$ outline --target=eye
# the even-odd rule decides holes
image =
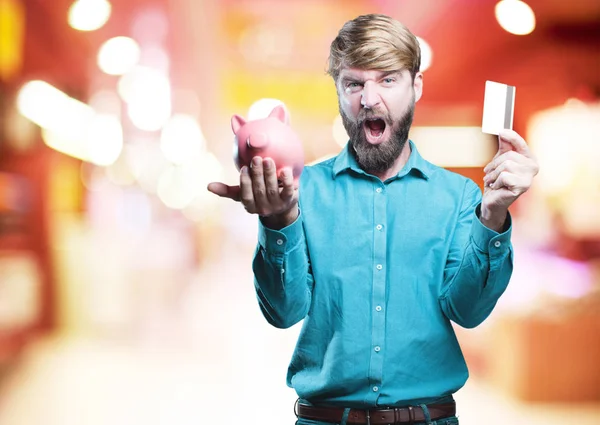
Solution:
[[[345,89],[344,89],[347,94],[356,93],[360,91],[362,86],[363,85],[359,82],[355,81],[349,81],[345,83]]]
[[[395,78],[391,77],[387,77],[383,79],[383,82],[387,84],[391,84],[395,82]]]

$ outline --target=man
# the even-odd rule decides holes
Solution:
[[[286,328],[305,320],[288,370],[287,383],[298,392],[297,424],[458,424],[452,394],[464,385],[469,374],[450,321],[468,328],[477,326],[489,315],[508,283],[512,271],[511,220],[507,208],[529,188],[538,168],[524,140],[513,131],[503,131],[499,137],[499,151],[486,169],[484,194],[473,181],[433,165],[422,158],[412,142],[407,140],[415,104],[422,96],[423,76],[420,72],[420,51],[416,38],[402,24],[384,15],[363,15],[345,24],[331,46],[328,70],[336,85],[341,116],[351,141],[337,157],[305,168],[297,191],[293,186],[291,171],[285,168],[277,177],[274,162],[268,158],[254,158],[251,167],[241,169],[239,188],[212,182],[209,191],[241,202],[248,212],[260,215],[259,240],[253,263],[257,296],[264,317],[275,327]],[[284,185],[278,187],[278,176]]]

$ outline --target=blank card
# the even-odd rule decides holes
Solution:
[[[513,123],[515,95],[515,86],[508,85],[490,81],[486,81],[485,88],[485,93],[483,111],[482,132],[497,135],[503,129],[512,129]]]

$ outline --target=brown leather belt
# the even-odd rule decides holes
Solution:
[[[351,409],[347,420],[347,424],[381,425],[384,424],[410,424],[427,421],[421,407],[416,407],[396,408],[380,408],[367,410],[357,409]],[[342,419],[344,409],[335,407],[317,406],[306,405],[299,402],[297,409],[297,415],[301,418],[334,423],[339,423]],[[457,415],[455,401],[442,404],[432,404],[427,406],[432,421]]]

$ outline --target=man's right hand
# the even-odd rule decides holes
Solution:
[[[250,169],[244,166],[240,171],[240,186],[229,186],[223,183],[213,182],[208,185],[208,190],[216,195],[229,198],[241,203],[250,214],[258,214],[262,217],[263,223],[266,227],[277,230],[287,226],[294,222],[298,216],[298,189],[294,189],[292,169],[288,168],[281,169],[279,177],[282,183],[282,187],[279,186],[275,162],[270,158],[253,157]]]

